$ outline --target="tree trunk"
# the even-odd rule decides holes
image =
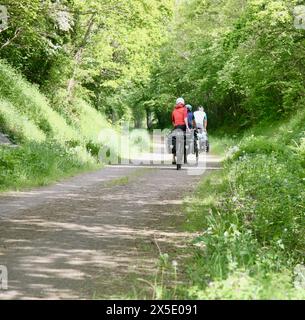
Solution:
[[[148,130],[151,130],[152,128],[152,112],[148,109],[146,109],[146,114],[147,126]]]

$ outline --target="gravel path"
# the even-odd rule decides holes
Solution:
[[[159,245],[162,251],[172,250],[185,243],[187,234],[178,230],[183,218],[182,201],[185,195],[192,192],[202,177],[188,175],[186,169],[178,172],[169,164],[159,166],[142,168],[125,166],[108,167],[97,172],[82,175],[51,186],[21,193],[8,193],[0,196],[0,265],[7,266],[9,275],[8,290],[0,290],[0,299],[79,299],[108,298],[122,296],[132,292],[139,278],[145,279],[155,271],[159,253],[155,242]],[[219,158],[208,156],[208,171],[219,167]]]

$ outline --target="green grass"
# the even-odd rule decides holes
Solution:
[[[94,170],[100,167],[96,162],[84,149],[74,148],[66,148],[55,142],[48,142],[40,143],[32,142],[16,148],[4,147],[0,147],[0,191],[17,190],[37,186],[43,186],[54,182],[60,179],[74,175],[81,172]]]
[[[14,142],[19,143],[27,142],[28,141],[32,141],[41,142],[46,140],[46,136],[42,130],[41,130],[32,122],[25,116],[18,113],[12,104],[4,100],[0,100],[0,132],[6,132]]]
[[[82,136],[86,138],[87,140],[97,142],[99,135],[101,131],[106,129],[110,129],[111,127],[110,123],[107,122],[105,118],[102,114],[92,107],[85,101],[81,99],[75,99],[73,106],[78,114],[78,119],[75,123],[76,128],[78,129]]]
[[[230,137],[229,135],[225,136],[214,135],[210,135],[209,137],[210,147],[210,152],[215,155],[224,156],[230,147],[234,145],[238,141],[236,136],[234,136]]]
[[[172,275],[171,285],[166,286],[159,284],[162,292],[161,298],[190,299],[305,299],[305,260],[305,171],[304,112],[300,112],[291,119],[273,126],[272,130],[258,127],[246,132],[239,142],[225,137],[224,141],[219,143],[219,150],[222,154],[230,140],[237,146],[229,158],[225,160],[223,170],[212,173],[203,180],[195,193],[185,201],[185,209],[187,216],[185,230],[196,233],[194,240],[188,247],[188,252],[191,256],[185,259],[182,267],[185,271],[186,280],[173,289],[174,280]],[[300,285],[295,284],[298,278],[302,280]]]
[[[16,71],[4,61],[0,59],[0,132],[8,134],[13,142],[19,145],[17,149],[0,147],[0,187],[1,191],[48,184],[61,178],[85,171],[100,167],[98,157],[103,141],[99,141],[99,135],[102,130],[111,128],[101,113],[96,110],[83,100],[76,98],[70,108],[71,113],[65,113],[64,105],[55,107],[39,90],[38,88],[27,81]]]
[[[81,137],[75,129],[68,125],[64,118],[51,108],[50,104],[46,97],[39,92],[38,88],[28,82],[10,66],[3,61],[0,61],[0,99],[8,101],[20,115],[25,117],[34,125],[46,134],[47,137],[54,139],[61,143],[68,141],[81,141]],[[29,136],[26,136],[27,140],[31,140]]]
[[[129,182],[129,177],[127,176],[123,177],[115,179],[114,179],[105,183],[106,187],[110,187],[119,186],[127,185]]]
[[[111,180],[105,183],[105,186],[108,187],[122,186],[127,185],[132,182],[136,180],[138,178],[149,172],[153,172],[153,169],[147,168],[139,168],[131,173],[127,176],[126,176]]]
[[[223,280],[218,280],[211,282],[205,290],[201,290],[196,287],[189,288],[189,295],[196,299],[213,300],[293,300],[305,300],[305,290],[301,290],[294,287],[293,282],[293,275],[288,271],[284,271],[281,273],[274,273],[268,274],[262,277],[258,276],[252,276],[245,270],[236,270]]]

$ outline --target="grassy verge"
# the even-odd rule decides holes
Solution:
[[[193,256],[187,263],[187,273],[190,282],[189,286],[181,288],[180,294],[188,298],[201,299],[284,299],[305,298],[305,291],[294,287],[295,276],[294,271],[296,266],[303,263],[304,243],[304,231],[303,213],[299,210],[304,203],[302,199],[304,188],[302,183],[294,178],[275,158],[269,159],[265,156],[256,156],[245,161],[242,165],[228,164],[222,173],[214,173],[205,181],[201,185],[188,208],[189,219],[187,225],[187,230],[200,233],[194,240],[192,250]],[[263,186],[260,180],[265,178],[273,180]],[[269,186],[274,183],[274,188]]]
[[[230,147],[234,145],[238,141],[236,136],[231,136],[233,137],[227,136],[211,135],[209,136],[210,148],[210,152],[215,155],[224,156]]]
[[[243,139],[225,162],[223,171],[213,174],[202,183],[192,201],[187,207],[189,218],[186,229],[200,233],[194,241],[193,257],[187,264],[190,285],[181,289],[182,295],[189,298],[204,299],[305,299],[304,265],[305,241],[305,196],[304,133],[302,125],[305,114],[299,114],[287,123],[280,125],[274,130],[268,130],[265,135],[263,130],[256,128]],[[260,137],[254,133],[260,132]]]
[[[87,152],[84,148],[79,147],[73,148],[67,148],[55,142],[49,142],[41,143],[32,142],[23,145],[17,148],[0,147],[0,191],[17,190],[29,187],[40,186],[46,185],[54,182],[60,179],[74,175],[81,172],[93,170],[102,167]]]
[[[305,232],[305,150],[304,113],[301,113],[289,121],[278,125],[264,134],[264,129],[256,128],[248,132],[235,147],[226,160],[222,171],[212,173],[203,180],[195,194],[184,203],[188,218],[185,227],[187,231],[194,233],[194,239],[187,249],[189,256],[180,267],[184,270],[184,284],[176,283],[170,262],[165,267],[171,279],[171,284],[167,286],[159,283],[157,290],[162,293],[159,298],[186,299],[305,299]],[[219,152],[223,152],[227,139],[220,144]]]
[[[102,114],[85,101],[81,99],[76,99],[68,105],[62,101],[55,105],[35,86],[30,83],[19,73],[4,61],[0,59],[0,132],[8,135],[11,141],[18,145],[18,148],[0,147],[0,191],[13,190],[36,186],[41,186],[78,173],[92,170],[100,167],[98,156],[103,145],[98,136],[103,129],[110,129],[111,127]]]

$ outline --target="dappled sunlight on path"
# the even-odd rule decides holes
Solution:
[[[82,299],[123,295],[133,290],[137,278],[144,278],[154,273],[159,253],[156,242],[164,253],[185,245],[189,235],[178,230],[177,226],[183,219],[182,198],[195,188],[201,177],[187,175],[186,171],[176,172],[173,167],[164,165],[168,169],[150,168],[140,169],[121,166],[108,167],[101,171],[76,177],[52,186],[26,192],[6,194],[0,197],[0,265],[7,265],[9,274],[9,290],[0,292],[0,299],[31,299],[35,298],[52,299]],[[119,182],[121,177],[127,177],[126,183]]]

